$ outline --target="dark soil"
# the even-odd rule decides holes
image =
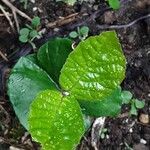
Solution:
[[[144,18],[136,22],[129,26],[125,26],[135,20],[143,16],[150,14],[150,0],[121,0],[121,7],[118,11],[111,10],[104,1],[92,0],[89,2],[77,3],[73,6],[69,6],[61,2],[57,3],[52,0],[36,0],[36,3],[29,2],[27,10],[24,10],[22,5],[18,1],[13,3],[16,7],[23,11],[31,17],[38,15],[41,19],[42,23],[41,29],[45,29],[45,33],[42,39],[35,41],[37,47],[52,37],[57,36],[65,37],[73,30],[75,30],[77,26],[87,25],[90,29],[90,35],[96,35],[103,31],[110,30],[111,25],[118,25],[114,27],[119,37],[122,44],[123,50],[127,60],[127,68],[126,77],[122,84],[122,88],[130,91],[133,93],[134,97],[145,101],[145,108],[138,110],[138,116],[132,116],[128,115],[130,108],[129,104],[122,107],[122,114],[116,118],[107,118],[105,124],[105,128],[107,128],[106,137],[103,139],[99,138],[97,145],[98,149],[105,150],[148,150],[150,147],[150,121],[146,123],[139,119],[141,115],[148,115],[150,120],[150,17]],[[7,61],[0,57],[0,150],[6,150],[13,146],[27,150],[29,149],[35,150],[39,149],[39,145],[31,140],[31,138],[27,131],[20,125],[7,96],[7,79],[11,69],[20,57],[34,52],[29,44],[24,45],[19,42],[17,33],[13,33],[5,17],[0,16],[0,51],[7,57],[8,61]],[[91,132],[89,131],[82,140],[80,145],[77,148],[81,150],[88,150],[93,149],[91,145]],[[79,13],[72,20],[65,23],[63,21],[59,21],[62,17],[77,13]],[[18,20],[21,27],[24,27],[25,23],[29,23],[25,19],[18,16]],[[58,21],[53,27],[47,27],[53,23],[54,21]],[[5,6],[7,11],[12,12]],[[0,4],[4,5],[1,1]],[[121,27],[120,25],[126,25]]]

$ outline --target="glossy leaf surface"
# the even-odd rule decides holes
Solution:
[[[103,116],[115,116],[119,114],[121,109],[121,102],[122,104],[121,97],[121,90],[118,88],[111,93],[113,94],[109,94],[111,95],[103,99],[99,100],[91,101],[79,100],[80,105],[82,109],[82,112],[87,115],[91,115],[96,117]]]
[[[52,80],[45,71],[44,71],[35,64],[36,60],[35,56],[28,56],[28,57],[29,58],[25,57],[20,58],[20,59],[14,67],[9,78],[8,87],[8,92],[10,99],[10,100],[13,105],[15,112],[19,119],[22,125],[27,129],[28,129],[27,117],[28,115],[29,107],[33,99],[36,97],[37,93],[43,90],[50,89],[56,89],[54,82]]]
[[[70,150],[74,148],[79,143],[80,139],[84,133],[84,126],[83,119],[80,108],[78,103],[74,98],[69,96],[65,97],[60,93],[56,91],[47,90],[42,92],[36,97],[36,98],[31,105],[31,107],[29,115],[29,123],[30,125],[29,130],[32,135],[33,139],[41,143],[44,150]]]
[[[122,52],[120,44],[115,32],[110,31],[112,32],[103,32],[101,35],[88,38],[88,39],[80,43],[75,49],[69,56],[66,62],[61,71],[60,80],[60,84],[64,90],[68,91],[72,94],[78,99],[87,100],[93,100],[100,99],[107,96],[113,92],[120,84],[124,78],[125,74],[125,58]]]
[[[64,64],[69,54],[72,50],[71,45],[72,44],[71,40],[63,38],[56,38],[54,39],[53,39],[44,44],[39,50],[37,56],[40,63],[44,70],[46,70],[48,73],[56,83],[58,83],[59,75],[60,75],[60,71]]]

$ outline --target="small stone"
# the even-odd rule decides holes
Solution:
[[[30,0],[31,3],[35,3],[35,0]]]
[[[33,12],[37,11],[38,8],[37,7],[33,7]]]
[[[140,143],[145,144],[147,143],[147,141],[143,139],[140,139]]]
[[[149,115],[147,114],[140,114],[140,115],[139,119],[141,123],[148,124],[149,122]]]
[[[130,127],[129,132],[132,133],[133,131],[132,127],[131,129]]]

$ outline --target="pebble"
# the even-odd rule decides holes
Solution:
[[[35,3],[35,0],[30,0],[31,3]]]
[[[130,127],[129,132],[132,133],[133,131],[132,127],[131,129]]]
[[[147,141],[143,139],[140,139],[140,143],[145,144],[147,143]]]
[[[149,115],[147,114],[140,114],[139,119],[141,123],[148,124],[149,122]]]
[[[38,8],[37,7],[33,7],[33,11],[36,11]]]

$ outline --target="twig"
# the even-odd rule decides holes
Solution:
[[[7,57],[0,51],[0,56],[6,61],[8,61]]]
[[[30,17],[23,12],[21,11],[13,5],[7,0],[1,0],[4,4],[8,6],[12,11],[13,13],[13,10],[16,14],[17,13],[24,18],[25,18],[30,21],[32,20]]]
[[[16,11],[12,11],[13,15],[14,15],[14,19],[16,24],[17,31],[19,34],[20,29],[18,21],[17,16],[15,12]]]
[[[5,17],[5,15],[4,14],[0,14],[0,17]],[[12,16],[12,14],[7,13],[8,16]]]
[[[8,14],[4,9],[1,4],[0,6],[0,10],[1,10],[8,21],[13,31],[15,31],[14,26]]]
[[[91,143],[92,147],[96,150],[98,150],[97,145],[97,141],[98,143],[99,136],[101,133],[104,126],[105,121],[106,117],[100,117],[96,119],[93,124],[91,134]]]
[[[46,26],[50,28],[55,28],[53,27],[65,25],[71,22],[76,20],[76,16],[80,13],[75,13],[73,14],[72,14],[68,16],[62,18],[53,22],[48,23]]]
[[[146,19],[150,17],[150,14],[147,14],[147,15],[140,17],[137,19],[133,21],[128,24],[116,25],[97,25],[97,29],[105,30],[106,29],[118,29],[131,27],[131,26],[144,19]]]

